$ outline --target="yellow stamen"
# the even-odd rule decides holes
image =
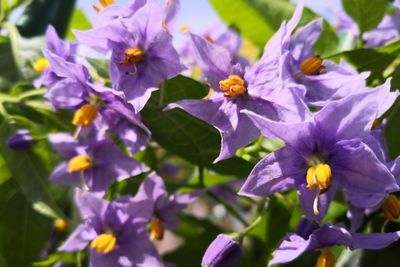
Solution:
[[[312,166],[308,169],[306,178],[307,182],[307,188],[311,190],[315,189],[318,187],[321,191],[325,191],[329,188],[331,180],[332,175],[330,166],[327,164],[323,164],[319,163],[315,166]]]
[[[334,267],[335,262],[335,258],[331,251],[327,249],[324,249],[321,253],[317,260],[316,267]]]
[[[54,222],[54,228],[59,232],[65,232],[68,228],[68,224],[64,221],[66,220],[60,219],[56,219]]]
[[[49,67],[50,65],[49,61],[45,58],[38,58],[40,59],[36,60],[33,66],[34,70],[38,73],[43,73],[45,69]]]
[[[208,35],[204,37],[206,38],[205,39],[211,43],[211,44],[215,44],[216,43],[214,39],[209,35]]]
[[[220,89],[224,91],[225,91],[224,96],[228,97],[232,97],[244,94],[246,92],[245,83],[243,79],[240,76],[236,75],[229,75],[228,79],[222,80],[219,83]]]
[[[89,156],[85,155],[78,155],[69,160],[67,169],[68,173],[71,173],[83,171],[90,169],[92,166],[92,161]]]
[[[186,33],[190,31],[190,27],[187,25],[182,25],[180,26],[180,30],[182,33]]]
[[[99,3],[105,8],[115,3],[115,1],[113,0],[99,0]]]
[[[323,60],[322,59],[319,55],[315,55],[315,56],[310,57],[303,61],[300,65],[300,69],[304,75],[315,75],[320,73],[324,68],[324,67],[322,64]]]
[[[331,179],[332,175],[330,166],[327,164],[323,164],[319,163],[313,166],[312,166],[308,169],[306,177],[307,187],[310,190],[318,189],[318,191],[313,203],[313,210],[315,215],[319,215],[318,203],[320,194],[325,193],[329,188],[331,181]]]
[[[115,251],[114,250],[116,246],[117,240],[115,236],[111,234],[101,234],[95,239],[91,242],[90,246],[91,248],[96,250],[99,253],[103,254],[107,254],[113,251]]]
[[[139,48],[128,48],[124,51],[124,55],[123,58],[120,63],[120,65],[127,66],[138,64],[142,59],[144,55],[144,51]]]
[[[92,124],[92,122],[96,119],[97,113],[97,108],[95,105],[91,104],[85,104],[75,112],[72,122],[74,125],[79,126],[83,128],[88,126]]]
[[[164,236],[164,232],[165,230],[162,221],[157,218],[153,218],[151,221],[150,230],[150,236],[152,240],[162,240]]]
[[[383,211],[385,215],[388,220],[393,221],[399,218],[400,216],[400,202],[397,197],[391,194],[385,200],[382,207]]]
[[[99,4],[100,2],[101,6],[96,5],[92,5],[92,6],[97,13],[101,12],[103,9],[115,3],[115,0],[99,0]]]

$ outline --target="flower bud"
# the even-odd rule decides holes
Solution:
[[[397,197],[393,195],[389,195],[384,202],[383,206],[382,207],[384,213],[387,219],[393,221],[400,217],[400,202],[397,198]]]
[[[8,147],[13,150],[18,151],[26,151],[31,149],[33,143],[33,139],[29,131],[25,129],[21,129],[8,138],[7,142],[6,142]]]
[[[202,267],[226,267],[233,266],[238,259],[244,255],[242,251],[239,243],[234,239],[224,234],[220,234],[209,246],[206,251],[203,257],[202,262]]]

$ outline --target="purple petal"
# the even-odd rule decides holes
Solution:
[[[321,33],[323,20],[319,19],[313,21],[302,27],[298,30],[293,38],[292,43],[294,47],[292,50],[292,55],[297,62],[301,62],[306,59],[314,55],[314,52],[313,48]]]
[[[68,162],[62,162],[60,165],[56,166],[50,175],[49,178],[52,182],[63,185],[77,185],[81,182],[80,173],[69,173],[67,170],[68,166]]]
[[[254,168],[239,192],[240,195],[255,196],[253,195],[262,196],[268,196],[277,192],[283,192],[295,186],[299,179],[303,176],[305,177],[304,159],[297,154],[294,150],[288,147],[284,147],[270,154],[260,161]]]
[[[398,232],[386,233],[364,234],[353,233],[352,236],[354,245],[354,249],[360,248],[367,249],[375,250],[378,249],[382,249],[388,246],[399,239],[400,237],[400,231],[396,231]]]
[[[74,231],[63,244],[59,249],[59,251],[71,252],[74,251],[81,251],[86,248],[90,241],[94,240],[96,238],[97,234],[95,230],[87,224],[80,224]]]
[[[377,158],[372,150],[366,145],[359,141],[342,141],[337,143],[332,152],[332,158],[330,162],[332,169],[332,178],[338,181],[347,193],[348,196],[352,204],[358,207],[368,207],[375,206],[381,197],[387,193],[398,190],[398,186],[393,176],[384,164]]]

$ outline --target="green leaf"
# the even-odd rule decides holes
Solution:
[[[77,8],[75,8],[73,12],[72,16],[67,32],[67,39],[72,40],[77,40],[72,32],[72,29],[82,30],[86,30],[91,28],[91,24],[81,9]]]
[[[183,99],[200,99],[207,95],[208,91],[207,87],[200,83],[189,78],[178,76],[176,78],[166,81],[162,89],[153,93],[151,98],[141,113],[143,122],[152,131],[152,138],[160,144],[166,150],[177,155],[190,162],[197,165],[201,165],[221,173],[243,177],[247,176],[252,167],[252,164],[242,159],[236,157],[214,164],[212,163],[219,154],[220,142],[220,136],[215,128],[183,111],[179,109],[175,109],[167,112],[163,112],[163,108],[168,104]]]
[[[21,192],[16,194],[15,194],[6,202],[0,202],[0,254],[9,266],[18,267],[22,267],[31,266],[31,263],[37,260],[48,239],[51,225],[51,221],[35,212],[30,206],[29,202]]]
[[[387,119],[387,124],[384,131],[386,140],[388,145],[389,154],[392,159],[394,159],[398,156],[400,155],[400,137],[399,139],[400,131],[400,102],[398,101],[397,101],[390,114]]]
[[[321,55],[323,58],[331,55],[337,53],[339,41],[334,28],[328,23],[324,20],[323,22],[322,31],[320,36],[314,47],[314,49],[315,53]]]
[[[383,73],[393,62],[400,54],[400,41],[396,41],[381,48],[375,49],[369,49],[365,48],[342,52],[328,58],[332,60],[337,60],[341,57],[343,57],[350,63],[356,67],[359,72],[365,71],[369,71],[372,73],[368,78],[368,84],[372,84],[372,82],[376,80],[380,82],[384,81]]]
[[[218,13],[219,15],[225,23],[239,32],[242,36],[250,41],[260,48],[264,47],[264,46],[267,41],[275,32],[273,27],[266,22],[261,14],[245,0],[237,0],[233,1],[227,0],[210,0],[210,2]]]
[[[0,155],[0,185],[1,185],[6,182],[11,178],[11,174],[5,162],[4,158]]]
[[[2,154],[4,158],[8,168],[12,174],[13,179],[17,182],[22,191],[31,202],[34,205],[38,205],[46,210],[46,215],[49,214],[49,209],[51,209],[54,217],[58,217],[65,218],[65,217],[53,199],[49,190],[49,183],[47,180],[48,174],[45,170],[44,164],[39,159],[38,155],[32,151],[26,152],[18,152],[9,150],[5,143],[0,143],[0,154]],[[0,140],[4,140],[13,133],[15,132],[15,129],[4,120],[0,125]]]
[[[19,73],[15,59],[13,55],[13,52],[10,40],[7,38],[0,36],[0,63],[1,61],[0,68],[0,92],[10,88],[19,78]]]
[[[280,26],[283,21],[290,19],[294,11],[295,7],[293,4],[286,0],[276,0],[272,1],[258,0],[237,0],[233,1],[229,0],[209,0],[219,15],[226,24],[239,32],[242,36],[250,41],[261,49],[272,36]],[[305,9],[301,24],[303,24],[317,17],[312,11]]]
[[[342,4],[344,9],[349,16],[353,18],[358,25],[361,32],[366,32],[372,30],[380,23],[384,16],[386,11],[386,7],[389,2],[386,0],[342,0]]]

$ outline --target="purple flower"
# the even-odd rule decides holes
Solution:
[[[6,142],[8,147],[13,150],[18,151],[25,151],[30,150],[33,144],[33,139],[29,131],[25,129],[20,129],[8,138]]]
[[[249,65],[248,60],[240,56],[239,52],[242,45],[242,38],[237,33],[223,25],[217,24],[207,29],[199,35],[211,43],[224,48],[228,50],[231,54],[234,63],[239,63],[243,66]],[[196,53],[194,48],[190,39],[186,39],[178,48],[179,54],[183,60],[186,65],[192,68],[198,66],[198,64],[195,55]],[[181,26],[181,30],[185,33],[191,30],[186,26]]]
[[[328,104],[309,121],[295,124],[287,124],[271,121],[251,111],[244,111],[260,129],[263,134],[273,134],[284,141],[286,146],[270,154],[260,161],[254,168],[239,194],[252,196],[256,195],[267,196],[293,188],[297,189],[304,209],[308,216],[321,220],[327,209],[330,201],[338,189],[343,190],[351,204],[357,207],[366,208],[374,206],[388,193],[398,190],[399,188],[393,176],[384,163],[380,161],[373,151],[362,139],[369,135],[374,120],[385,112],[389,107],[388,102],[393,103],[397,96],[389,91],[390,87],[384,86],[380,88],[355,95]]]
[[[233,266],[238,259],[244,255],[242,251],[239,243],[234,239],[228,236],[223,234],[219,234],[215,240],[210,244],[205,253],[202,260],[202,267],[229,267]]]
[[[275,83],[269,83],[267,87],[259,82],[266,77],[267,68],[278,68],[271,63],[261,61],[254,67],[249,69],[245,72],[240,64],[232,64],[231,53],[225,49],[214,45],[206,40],[194,34],[189,34],[196,52],[196,58],[212,90],[207,98],[200,100],[184,100],[167,106],[166,110],[174,108],[181,108],[196,117],[207,122],[219,130],[222,138],[220,153],[215,162],[228,158],[234,155],[237,149],[250,143],[259,136],[259,132],[253,124],[240,110],[247,109],[267,117],[273,120],[300,121],[304,118],[306,108],[297,95],[290,90],[282,90],[278,79],[274,79]]]
[[[356,249],[360,248],[367,249],[381,249],[400,239],[400,231],[389,233],[382,233],[362,234],[350,232],[344,227],[341,225],[326,224],[320,227],[313,225],[310,221],[303,222],[301,227],[297,228],[297,233],[291,233],[287,235],[280,244],[273,254],[273,258],[268,265],[286,263],[294,260],[305,252],[314,250],[323,249],[322,255],[331,247],[337,245],[342,245],[352,249]],[[304,234],[304,230],[309,233]]]
[[[139,189],[140,195],[143,195],[152,200],[154,206],[153,217],[151,221],[150,232],[152,238],[158,240],[163,239],[164,229],[176,229],[179,225],[179,214],[187,205],[197,200],[198,194],[199,193],[177,194],[170,195],[166,189],[165,185],[161,177],[153,172],[144,180]]]
[[[393,15],[386,15],[377,27],[373,30],[364,34],[363,38],[365,42],[366,47],[372,47],[370,48],[378,47],[382,46],[390,41],[397,40],[400,36],[400,8],[396,7],[395,14]]]
[[[163,9],[157,1],[153,0],[148,2],[131,17],[127,19],[122,19],[114,23],[109,23],[103,27],[97,28],[84,32],[75,31],[78,40],[100,50],[107,51],[108,49],[112,50],[112,54],[110,64],[110,73],[111,79],[116,90],[123,91],[128,102],[133,105],[136,112],[140,111],[149,99],[151,92],[157,90],[159,86],[164,80],[172,78],[179,74],[184,69],[180,61],[178,54],[172,44],[172,38],[168,32],[163,28]]]
[[[382,20],[376,28],[368,32],[364,33],[363,38],[366,47],[373,48],[380,47],[391,41],[400,38],[400,11],[399,7],[395,6],[395,14],[391,15],[385,15]],[[354,39],[358,38],[360,32],[358,27],[351,17],[350,17],[342,10],[334,10],[337,20],[336,24],[336,29],[340,32],[344,32],[352,34]]]
[[[80,251],[84,249],[89,245],[90,249],[90,265],[98,267],[123,266],[149,266],[160,267],[164,266],[160,259],[156,250],[150,240],[145,225],[151,216],[152,206],[151,201],[137,196],[131,199],[123,199],[110,202],[101,199],[97,194],[76,190],[76,203],[85,222],[79,225],[66,241],[59,249],[61,251]]]
[[[67,43],[60,39],[55,30],[54,27],[50,25],[46,32],[46,44],[47,50],[69,62],[74,62],[74,57],[76,53],[77,49],[77,44],[73,43]],[[38,88],[43,85],[45,86],[49,86],[58,80],[57,75],[52,71],[53,70],[49,67],[50,63],[46,58],[42,58],[37,60],[34,67],[37,72],[38,72],[43,74],[37,79],[34,82],[35,87]]]
[[[57,76],[57,80],[53,84],[49,86],[46,96],[55,108],[70,109],[76,110],[75,116],[73,122],[76,126],[84,128],[97,121],[100,126],[111,131],[119,136],[133,153],[143,149],[144,145],[148,142],[150,133],[140,120],[140,115],[136,113],[130,105],[125,103],[122,93],[111,89],[99,84],[94,84],[85,66],[75,63],[68,62],[61,57],[48,51],[44,51],[46,56],[50,62],[50,70]]]
[[[367,72],[358,74],[356,70],[348,64],[342,60],[339,64],[326,60],[324,60],[313,51],[313,47],[319,38],[322,30],[322,20],[316,20],[299,29],[294,36],[287,39],[283,39],[282,43],[284,47],[282,51],[283,63],[282,78],[285,82],[286,86],[291,86],[295,83],[298,87],[302,86],[306,93],[305,97],[307,102],[312,105],[321,107],[330,101],[340,99],[349,95],[361,92],[366,91],[366,78],[370,75]],[[294,30],[292,28],[286,30]]]
[[[66,185],[78,185],[83,183],[82,187],[87,187],[91,190],[105,192],[114,180],[119,181],[139,174],[149,169],[141,163],[124,154],[111,140],[100,133],[95,136],[90,136],[86,140],[78,142],[70,134],[55,134],[49,135],[49,139],[57,151],[64,157],[69,160],[62,163],[56,167],[50,176],[50,180],[56,183]]]

